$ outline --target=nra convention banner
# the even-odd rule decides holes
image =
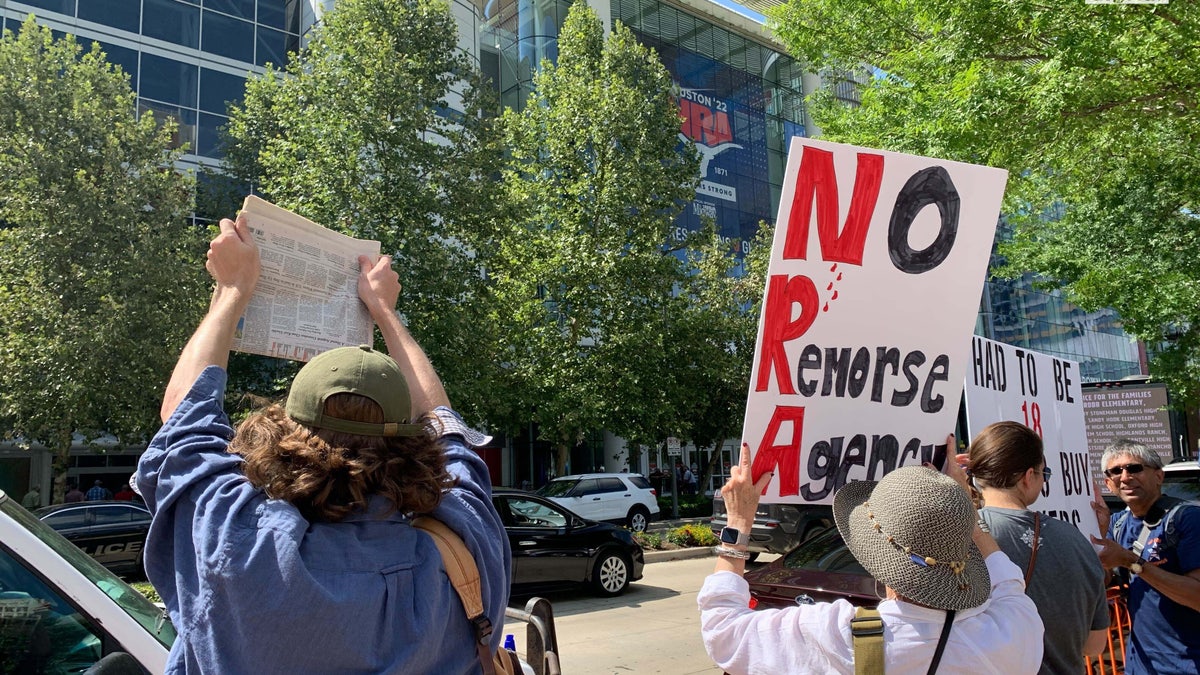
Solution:
[[[752,450],[754,475],[775,471],[763,502],[830,503],[836,490],[851,480],[877,480],[896,467],[931,460],[953,430],[970,356],[971,339],[1007,175],[998,169],[798,138],[791,143],[774,238],[749,390],[743,437]]]
[[[1094,487],[1089,459],[1083,392],[1078,363],[975,336],[972,340],[970,362],[965,384],[965,393],[969,433],[973,437],[989,424],[1001,421],[1019,422],[1030,428],[1042,438],[1047,467],[1053,472],[1040,497],[1030,508],[1075,525],[1083,534],[1099,537],[1098,525],[1090,507]]]

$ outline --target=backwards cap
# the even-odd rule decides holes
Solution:
[[[364,436],[418,436],[426,433],[424,425],[410,423],[411,401],[408,386],[396,362],[389,356],[373,349],[368,344],[356,347],[342,347],[323,352],[308,362],[294,378],[285,407],[287,415],[295,421],[311,427]],[[324,413],[324,405],[328,397],[340,393],[348,393],[363,396],[375,402],[383,410],[384,422],[376,424],[338,418]]]

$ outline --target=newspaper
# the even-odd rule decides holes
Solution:
[[[356,258],[362,254],[376,261],[380,253],[380,242],[356,239],[328,229],[254,196],[247,196],[241,209],[260,251],[262,272],[253,297],[236,327],[233,348],[238,351],[303,361],[331,348],[373,343],[373,323],[365,307],[357,297],[357,281],[360,268]]]

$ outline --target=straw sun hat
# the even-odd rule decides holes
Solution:
[[[877,482],[863,481],[848,483],[836,493],[833,506],[835,524],[854,556],[872,576],[908,600],[936,609],[961,610],[976,607],[988,599],[991,589],[990,576],[980,553],[971,538],[977,515],[965,491],[951,478],[926,467],[910,466],[896,469]]]

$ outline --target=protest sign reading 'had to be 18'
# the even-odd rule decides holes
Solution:
[[[971,365],[966,376],[965,393],[969,432],[973,438],[989,424],[1002,421],[1016,421],[1032,429],[1042,439],[1047,467],[1051,469],[1051,477],[1043,487],[1042,494],[1030,508],[1073,524],[1085,534],[1099,536],[1098,525],[1090,506],[1093,495],[1080,373],[1077,363],[975,336],[972,340]]]
[[[970,341],[1007,175],[1003,170],[797,138],[791,144],[773,245],[749,391],[743,438],[753,452],[752,475],[774,471],[763,502],[830,503],[837,489],[853,480],[876,480],[898,466],[934,460],[954,427],[970,351]]]

